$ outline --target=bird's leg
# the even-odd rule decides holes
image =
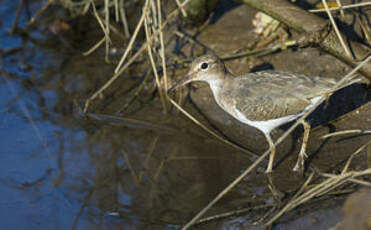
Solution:
[[[309,123],[305,121],[302,121],[302,123],[304,130],[303,139],[301,149],[298,156],[298,159],[294,168],[293,167],[293,171],[303,171],[304,169],[305,158],[307,157],[306,152],[306,148],[308,140],[311,127]]]
[[[267,141],[268,141],[269,145],[269,148],[271,152],[269,156],[269,160],[267,168],[265,172],[267,173],[271,173],[272,172],[273,164],[275,153],[275,146],[269,134],[270,133],[264,133]]]

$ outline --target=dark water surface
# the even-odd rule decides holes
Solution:
[[[80,112],[81,102],[109,77],[113,70],[113,65],[105,65],[101,56],[82,57],[82,47],[76,48],[76,41],[67,40],[62,36],[52,34],[47,24],[34,29],[26,36],[9,34],[15,15],[18,2],[12,1],[2,1],[0,8],[2,67],[0,83],[0,126],[1,149],[0,154],[0,218],[2,229],[171,229],[187,220],[198,210],[210,200],[244,167],[250,163],[249,158],[207,136],[198,129],[192,131],[184,126],[192,123],[184,119],[171,120],[163,113],[158,100],[140,104],[130,114],[136,120],[123,120],[121,125],[110,125],[107,121],[99,122],[101,117],[91,116],[91,119],[83,117]],[[124,92],[131,92],[140,76],[125,81]],[[27,21],[26,14],[22,11],[19,26],[24,27]],[[40,7],[40,3],[30,3],[31,12]],[[103,106],[102,113],[110,113],[109,103]],[[160,125],[154,123],[183,124],[178,126]],[[225,157],[225,151],[232,152],[232,157]],[[119,106],[124,106],[125,100],[119,100]],[[204,151],[202,157],[192,154]],[[14,48],[16,52],[8,52]]]
[[[151,88],[147,84],[143,93],[131,103],[138,85],[147,73],[139,68],[119,79],[103,98],[94,102],[90,116],[83,116],[81,110],[84,100],[103,84],[111,75],[115,65],[104,63],[104,48],[85,58],[81,53],[87,50],[102,37],[93,18],[81,18],[66,22],[71,26],[65,34],[53,34],[51,27],[54,19],[44,19],[37,27],[26,34],[19,32],[14,35],[9,34],[18,5],[18,1],[0,0],[0,45],[1,57],[0,96],[0,229],[173,229],[189,220],[246,168],[251,164],[250,156],[217,140],[174,110],[167,114],[163,112],[159,99],[151,94]],[[268,187],[264,164],[249,176],[211,210],[208,215],[249,207],[267,207],[249,212],[243,216],[199,226],[199,229],[242,229],[257,222],[273,203],[274,199]],[[336,201],[310,216],[303,216],[285,225],[279,225],[276,229],[295,229],[299,226],[307,227],[313,224],[312,217],[330,216],[324,224],[317,224],[318,229],[325,229],[339,221],[341,201]],[[300,187],[303,180],[302,176],[293,174],[288,165],[282,164],[274,177],[279,190],[289,193]],[[334,145],[347,151],[355,147],[349,143],[339,144],[335,143],[326,149],[334,152]],[[252,149],[265,150],[266,142],[258,141],[252,136]],[[323,164],[325,168],[333,164],[334,157],[325,154],[319,165]],[[18,25],[23,28],[27,22],[27,13],[22,11]],[[41,3],[36,1],[29,4],[30,13],[34,13]],[[328,133],[328,128],[318,130],[316,136]],[[294,155],[288,161],[290,166],[297,159]],[[117,115],[113,118],[100,114]],[[129,103],[131,108],[123,110]]]

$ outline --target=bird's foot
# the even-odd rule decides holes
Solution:
[[[303,172],[304,170],[305,158],[307,158],[307,156],[305,152],[300,152],[299,157],[298,155],[298,159],[293,169],[292,170],[296,172]]]
[[[296,163],[293,169],[292,170],[296,172],[303,172],[305,167],[304,168],[305,164],[305,159],[308,157],[305,150],[306,150],[306,145],[302,145],[302,147],[298,155],[298,158]]]

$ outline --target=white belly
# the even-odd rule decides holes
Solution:
[[[263,121],[256,121],[247,119],[245,115],[240,112],[236,107],[234,107],[234,111],[227,111],[231,114],[238,120],[244,123],[256,128],[260,130],[265,134],[269,134],[272,130],[282,125],[294,120],[298,118],[315,105],[321,98],[321,96],[319,96],[311,99],[311,103],[300,113],[298,114],[290,115],[274,119],[267,120]]]

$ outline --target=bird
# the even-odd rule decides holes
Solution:
[[[272,130],[286,124],[296,120],[311,108],[324,97],[330,96],[329,92],[333,92],[333,88],[336,83],[335,79],[317,77],[294,73],[277,71],[264,71],[248,73],[236,76],[227,68],[222,60],[215,55],[211,54],[206,54],[195,59],[191,65],[188,74],[167,90],[170,93],[183,86],[195,81],[202,81],[207,83],[210,87],[216,102],[223,110],[237,120],[245,124],[253,127],[261,131],[264,135],[269,145],[270,154],[268,163],[265,173],[271,173],[272,171],[276,148],[271,136]],[[311,127],[309,121],[303,120],[301,123],[304,129],[302,145],[298,157],[297,161],[293,169],[295,171],[303,171],[306,157],[306,147],[308,140]]]

